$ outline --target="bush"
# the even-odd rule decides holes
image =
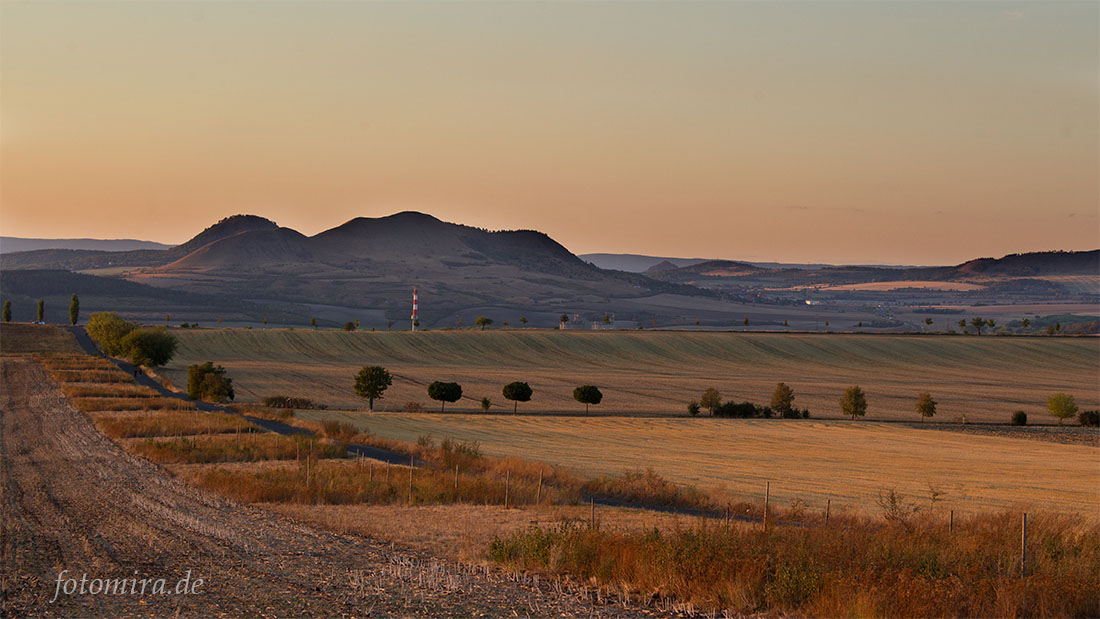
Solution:
[[[111,356],[120,356],[129,353],[129,350],[123,347],[122,340],[138,326],[122,319],[115,312],[99,312],[91,315],[88,320],[86,327],[87,334],[95,339],[104,353]]]
[[[762,412],[756,405],[750,402],[735,403],[733,402],[726,402],[716,407],[714,411],[714,416],[718,417],[733,418],[750,418],[756,416]]]
[[[411,401],[404,404],[403,408],[404,412],[417,413],[422,412],[422,406],[419,402]]]
[[[808,409],[804,408],[801,413],[803,419],[807,419],[810,418],[810,412]]]
[[[1096,410],[1085,410],[1078,413],[1078,420],[1081,426],[1090,427],[1100,427],[1100,411]]]
[[[262,398],[262,404],[266,407],[292,409],[315,409],[315,404],[307,398],[293,397],[282,395],[275,395]]]
[[[221,402],[234,399],[234,393],[232,385],[232,379],[225,376],[226,370],[221,366],[215,366],[209,361],[202,364],[188,366],[188,397],[192,399],[201,399],[216,402]]]
[[[344,332],[345,331],[355,331],[356,327],[354,323],[352,322],[346,322],[343,327]]]
[[[1013,413],[1011,423],[1015,426],[1023,426],[1027,425],[1027,415],[1025,411],[1019,410]]]
[[[694,417],[698,415],[700,411],[700,406],[699,402],[695,400],[691,400],[687,406],[687,410],[690,415]]]
[[[358,429],[353,424],[346,422],[342,422],[334,420],[328,420],[322,423],[323,432],[326,437],[334,440],[345,441],[351,440],[355,435],[359,433]]]
[[[794,408],[790,408],[782,411],[781,417],[785,419],[802,419],[802,411]]]

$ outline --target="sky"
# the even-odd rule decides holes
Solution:
[[[416,209],[450,221],[494,229],[537,228],[575,252],[628,252],[670,256],[840,263],[944,264],[1023,251],[1100,248],[1100,2],[443,2],[4,2],[0,3],[0,233],[7,236],[134,238],[178,244],[231,213],[254,213],[311,235],[354,218]]]

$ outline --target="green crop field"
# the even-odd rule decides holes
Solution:
[[[840,418],[838,400],[847,385],[861,384],[869,401],[868,419],[916,419],[915,400],[920,391],[930,391],[939,404],[936,420],[1007,421],[1014,410],[1027,410],[1032,424],[1053,422],[1043,409],[1051,392],[1071,392],[1082,407],[1100,407],[1097,379],[1100,374],[1100,338],[918,336],[685,332],[627,332],[516,330],[401,332],[348,332],[328,330],[174,329],[181,346],[165,373],[177,384],[185,384],[187,365],[209,360],[227,367],[241,401],[277,394],[306,397],[334,408],[366,408],[353,391],[353,376],[362,365],[384,365],[394,374],[394,384],[376,409],[400,410],[410,401],[428,408],[435,405],[426,395],[426,384],[436,380],[461,382],[465,397],[447,410],[475,412],[481,396],[490,396],[498,413],[512,409],[500,394],[503,384],[516,380],[528,381],[535,392],[532,401],[520,405],[520,412],[583,413],[584,407],[572,399],[572,388],[583,383],[599,385],[605,396],[602,404],[592,408],[593,414],[685,415],[685,404],[709,386],[717,388],[726,399],[767,403],[778,380],[794,388],[796,406],[809,408],[814,418]]]
[[[762,501],[765,482],[770,480],[772,499],[784,507],[801,498],[811,509],[822,509],[831,498],[833,507],[875,512],[879,490],[895,488],[916,504],[928,507],[929,485],[945,493],[937,508],[971,512],[1000,509],[1044,510],[1100,513],[1100,449],[1089,446],[911,428],[904,425],[871,422],[713,419],[596,418],[375,413],[340,411],[301,411],[298,416],[316,420],[333,419],[348,421],[384,437],[415,442],[421,435],[477,441],[488,455],[511,455],[564,466],[584,475],[617,475],[626,470],[651,468],[672,481],[727,491],[736,499]]]

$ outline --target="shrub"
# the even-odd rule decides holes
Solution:
[[[356,327],[354,323],[352,322],[346,322],[343,327],[344,332],[345,331],[355,331]]]
[[[687,410],[690,415],[694,417],[698,415],[700,411],[700,406],[699,402],[695,400],[691,400],[687,406]]]
[[[120,356],[130,352],[122,346],[122,340],[132,331],[137,328],[134,324],[122,319],[114,312],[100,312],[90,315],[85,329],[89,336],[96,340],[104,353],[113,356]]]
[[[488,413],[492,405],[491,399],[488,397],[482,397],[480,402],[481,408],[483,413]]]
[[[1018,410],[1013,413],[1011,420],[1011,424],[1015,426],[1023,426],[1027,425],[1027,415],[1025,411],[1021,410]]]
[[[410,401],[405,403],[403,407],[404,412],[418,413],[423,411],[422,406],[419,402],[414,401]]]
[[[315,405],[310,399],[298,397],[293,397],[281,395],[262,397],[262,404],[267,407],[293,409],[314,409]]]
[[[801,413],[803,419],[807,419],[810,418],[810,412],[808,409],[804,408]]]
[[[781,412],[781,417],[785,419],[802,419],[802,412],[795,408],[790,408],[785,410]]]
[[[715,409],[714,414],[717,417],[734,418],[750,418],[756,416],[762,412],[756,405],[750,402],[735,403],[733,402],[727,402],[720,405]]]
[[[1081,426],[1090,427],[1096,427],[1100,426],[1100,411],[1096,410],[1086,410],[1078,412],[1078,420]]]
[[[359,433],[358,429],[352,424],[347,422],[342,422],[335,420],[326,420],[322,425],[324,435],[328,438],[341,441],[350,441],[353,437]]]
[[[177,339],[163,328],[150,329],[146,328],[131,330],[121,341],[120,345],[125,354],[129,354],[132,364],[153,367],[163,366],[171,359],[177,346]]]
[[[202,364],[188,366],[188,397],[192,399],[201,399],[216,402],[222,402],[227,399],[234,400],[234,393],[232,385],[232,379],[225,376],[226,371],[224,367],[215,365],[208,361]]]

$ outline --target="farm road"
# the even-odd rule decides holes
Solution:
[[[145,374],[135,375],[136,366],[124,360],[106,357],[123,371],[132,376],[137,383],[155,390],[162,396],[193,403],[198,410],[206,412],[223,412],[229,414],[237,415],[239,414],[222,406],[206,402],[191,400],[181,393],[170,390]],[[347,451],[353,455],[393,464],[409,464],[408,456],[381,448],[366,445],[346,444]],[[312,434],[307,430],[272,420],[245,415],[240,415],[252,424],[271,432],[283,435]],[[98,357],[102,354],[82,326],[67,327],[74,336],[79,345],[87,354]],[[413,462],[418,465],[423,464],[418,461]]]
[[[253,507],[231,503],[173,480],[154,464],[128,454],[96,430],[88,418],[68,405],[53,379],[39,363],[27,358],[0,358],[0,584],[0,617],[37,615],[76,616],[367,616],[638,616],[646,611],[588,604],[575,597],[472,573],[458,573],[459,587],[439,586],[439,580],[456,580],[439,563],[413,553],[397,552],[367,538],[325,533]],[[67,578],[166,578],[170,588],[191,569],[191,578],[205,580],[197,595],[61,595],[52,603],[60,570],[68,570]]]

